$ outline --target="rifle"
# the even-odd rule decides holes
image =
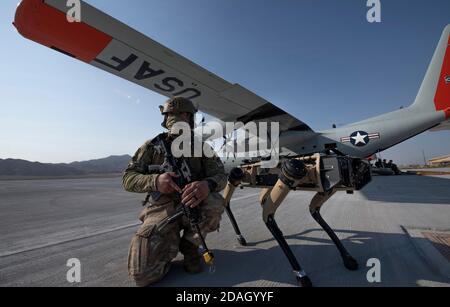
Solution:
[[[166,141],[166,134],[161,134],[152,141],[152,143],[157,151],[164,155],[164,163],[161,165],[153,165],[149,166],[149,172],[154,174],[175,173],[178,177],[173,179],[178,186],[182,189],[187,185],[192,182],[192,173],[184,157],[176,158],[172,154],[171,149]],[[214,255],[208,248],[206,242],[199,225],[201,221],[199,208],[190,208],[182,204],[180,209],[171,216],[158,225],[158,229],[162,229],[169,224],[173,223],[184,215],[189,221],[191,226],[199,237],[203,248],[202,255],[205,263],[213,268],[214,264]],[[152,194],[150,192],[144,201],[143,205],[147,204]]]

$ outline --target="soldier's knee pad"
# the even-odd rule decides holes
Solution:
[[[136,282],[137,286],[145,286],[158,281],[162,279],[169,271],[171,261],[178,255],[179,235],[179,228],[175,225],[169,225],[161,231],[156,230],[157,223],[152,218],[148,218],[139,229],[133,238],[130,246],[128,258],[128,270],[129,274]]]

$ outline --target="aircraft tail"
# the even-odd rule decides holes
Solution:
[[[342,152],[351,156],[367,157],[375,153],[386,150],[404,141],[427,131],[450,130],[450,23],[444,30],[415,101],[411,106],[339,128],[320,133],[326,138],[331,139],[338,137],[344,145],[337,148]],[[352,143],[359,135],[361,142]]]
[[[444,30],[425,77],[412,108],[420,109],[422,111],[427,111],[444,112],[447,119],[450,119],[450,25],[447,25]]]

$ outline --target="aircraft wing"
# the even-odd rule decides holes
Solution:
[[[252,121],[279,122],[281,131],[312,131],[306,124],[250,91],[237,84],[232,84],[222,79],[155,41],[86,3],[81,1],[81,22],[68,22],[66,13],[70,8],[66,6],[67,0],[23,0],[17,8],[14,24],[20,33],[27,38],[137,84],[168,97],[179,96],[189,98],[198,106],[199,110],[223,121],[241,122],[246,123]]]

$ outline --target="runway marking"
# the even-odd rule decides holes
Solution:
[[[19,249],[11,251],[0,252],[0,258],[2,258],[19,254],[37,250],[54,246],[68,243],[89,238],[101,235],[134,227],[137,227],[143,223],[135,223],[104,230],[99,231],[91,233],[86,235],[58,241],[55,241],[26,248]],[[251,198],[260,194],[258,193],[232,199],[234,201],[238,201]]]
[[[0,258],[11,256],[36,250],[54,246],[72,242],[101,235],[130,228],[138,226],[143,223],[135,223],[117,227],[105,230],[98,231],[93,233],[82,236],[72,238],[64,240],[56,241],[38,245],[32,247],[20,249],[12,251],[2,252],[0,254]]]

